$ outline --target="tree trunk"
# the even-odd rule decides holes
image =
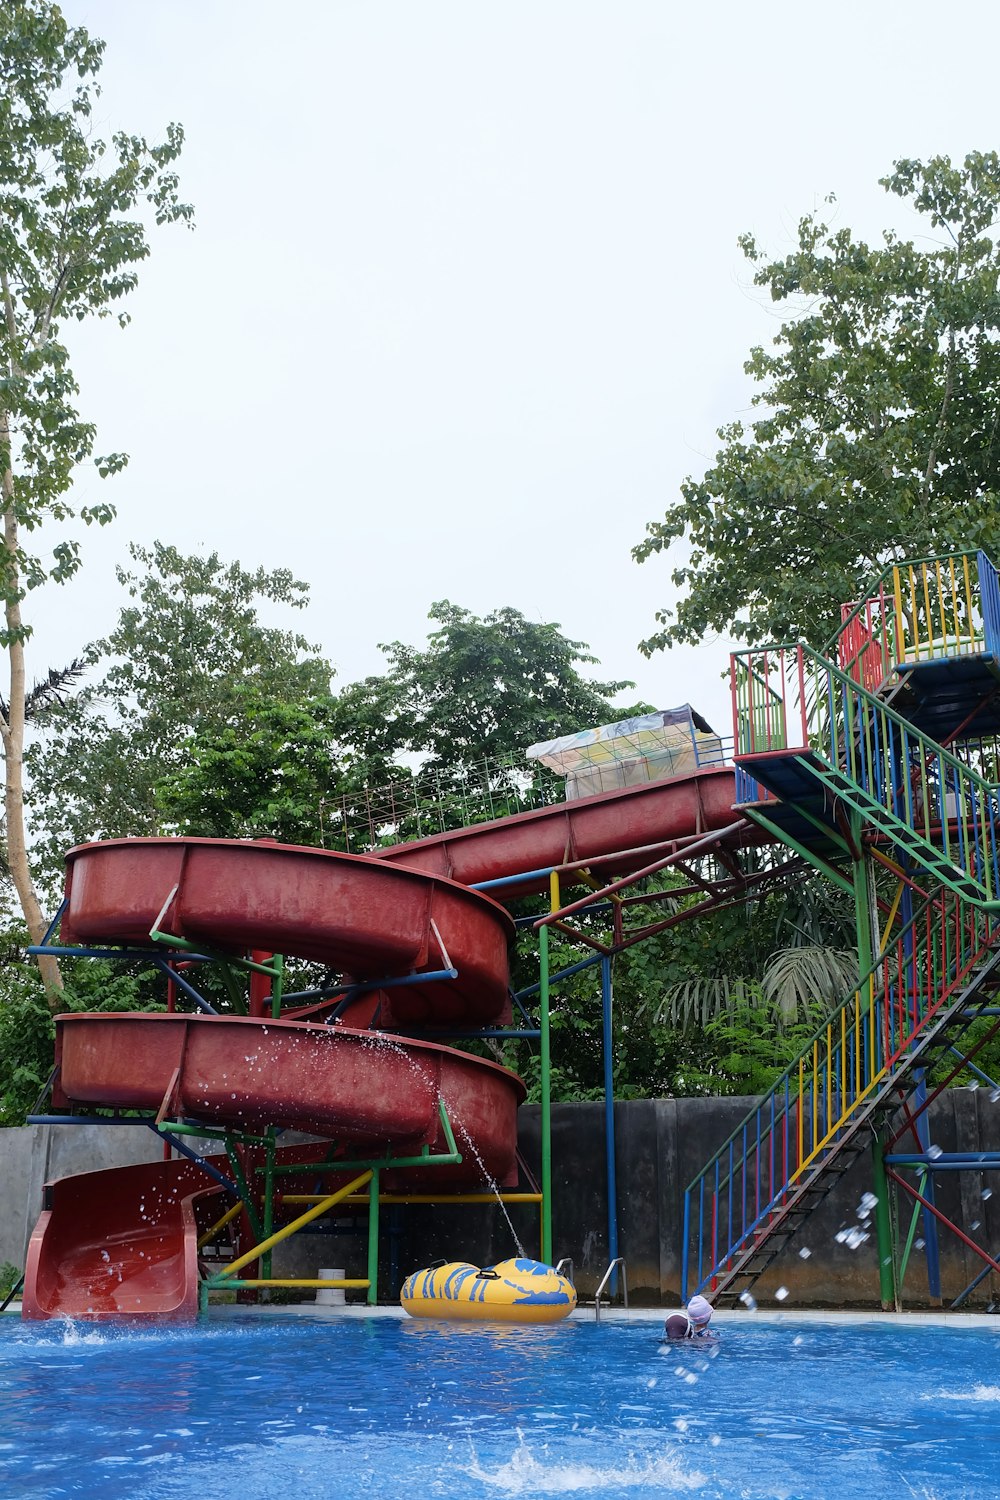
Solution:
[[[5,722],[0,714],[0,739],[2,743],[5,774],[4,798],[9,868],[32,943],[39,944],[45,935],[46,925],[31,875],[26,841],[24,811],[23,762],[25,711],[25,668],[21,613],[18,595],[19,580],[17,558],[18,534],[12,471],[8,462],[4,468],[2,482],[4,510],[4,571],[5,613],[10,671],[8,711]],[[62,979],[58,963],[53,957],[38,957],[38,964],[53,1014],[62,1009]],[[0,413],[0,446],[9,450],[10,436],[7,413]]]

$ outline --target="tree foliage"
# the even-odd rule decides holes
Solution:
[[[132,567],[117,570],[128,599],[111,634],[86,649],[93,679],[72,698],[49,706],[39,717],[40,738],[30,753],[33,817],[50,872],[59,872],[66,848],[91,838],[154,834],[190,819],[196,832],[278,835],[275,826],[257,826],[256,819],[293,769],[300,785],[306,768],[293,766],[297,738],[308,731],[310,775],[325,775],[330,761],[316,759],[316,737],[329,715],[331,667],[302,634],[262,623],[259,610],[276,606],[301,610],[308,602],[308,589],[285,569],[248,571],[215,555],[190,556],[157,542],[151,549],[131,547]],[[315,809],[298,830],[319,829]],[[291,832],[287,804],[279,819],[282,832]]]
[[[25,956],[28,934],[22,923],[7,915],[0,915],[0,1127],[20,1126],[48,1080],[52,1067],[55,1030],[53,1019],[39,971]],[[64,988],[60,996],[60,1011],[122,1011],[162,1009],[162,978],[155,972],[93,959],[79,959],[64,962]]]
[[[481,618],[447,600],[433,603],[428,616],[437,626],[422,649],[396,641],[381,646],[389,666],[384,675],[370,677],[345,689],[338,702],[338,738],[371,766],[388,766],[402,755],[420,755],[425,770],[444,774],[473,760],[519,754],[532,743],[602,723],[636,710],[616,708],[612,700],[635,685],[627,681],[588,681],[578,667],[596,663],[583,642],[568,639],[554,622],[533,622],[512,607],[501,608]]]
[[[710,629],[751,643],[802,638],[820,647],[839,624],[839,604],[858,597],[888,561],[970,548],[1000,551],[1000,306],[996,225],[1000,203],[1000,156],[976,151],[955,167],[947,157],[898,161],[880,185],[924,218],[916,242],[887,229],[873,246],[813,213],[801,218],[795,250],[769,261],[751,234],[739,240],[757,284],[792,312],[769,348],[754,347],[744,367],[755,383],[756,419],[722,427],[716,463],[699,479],[687,478],[677,499],[633,552],[639,562],[681,543],[688,554],[671,572],[680,602],[656,613],[660,629],[642,644],[645,652],[701,640]]]
[[[0,498],[4,515],[0,553],[1,642],[9,656],[10,680],[0,724],[5,773],[5,809],[10,869],[32,938],[41,939],[43,922],[29,866],[23,818],[23,766],[26,687],[24,644],[32,631],[22,606],[31,591],[48,582],[64,583],[80,566],[80,543],[71,523],[104,524],[112,519],[113,507],[102,501],[72,502],[71,489],[77,468],[94,455],[96,433],[75,408],[77,388],[64,335],[66,325],[115,312],[123,326],[129,317],[119,304],[137,284],[136,266],[149,254],[145,214],[159,223],[191,219],[191,207],[180,200],[175,165],[184,137],[179,125],[168,125],[162,144],[121,131],[108,144],[92,132],[104,44],[66,22],[59,7],[48,0],[9,0],[0,7]],[[128,456],[118,451],[93,459],[101,478],[123,469]],[[40,545],[42,527],[57,538],[48,553]],[[47,981],[58,984],[58,969],[48,960]]]
[[[254,688],[236,682],[229,698],[229,720],[204,727],[180,745],[180,764],[162,775],[154,792],[165,823],[164,829],[196,836],[235,838],[266,837],[289,843],[324,844],[323,808],[337,779],[337,760],[331,741],[332,697],[289,702],[263,696]]]

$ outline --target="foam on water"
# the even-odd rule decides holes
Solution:
[[[923,1400],[937,1400],[961,1402],[975,1402],[996,1404],[1000,1403],[1000,1386],[978,1384],[971,1390],[950,1391],[942,1390],[930,1395],[923,1396]]]
[[[697,1472],[686,1472],[677,1455],[668,1453],[657,1457],[628,1455],[624,1464],[604,1468],[585,1463],[554,1460],[544,1447],[540,1456],[525,1442],[523,1434],[518,1432],[519,1444],[508,1461],[493,1471],[485,1467],[476,1459],[462,1470],[471,1478],[481,1481],[494,1491],[508,1495],[529,1495],[587,1493],[605,1495],[625,1490],[651,1489],[659,1493],[678,1493],[702,1488],[706,1476]]]

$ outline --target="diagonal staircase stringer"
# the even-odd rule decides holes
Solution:
[[[894,1060],[897,1066],[883,1070],[876,1092],[869,1089],[849,1118],[840,1124],[823,1149],[823,1156],[813,1162],[784,1202],[768,1205],[744,1237],[743,1245],[724,1268],[715,1267],[701,1282],[698,1291],[712,1285],[715,1300],[735,1299],[737,1282],[747,1291],[774,1260],[865,1147],[864,1129],[876,1115],[894,1112],[898,1107],[899,1083],[918,1067],[926,1067],[933,1053],[950,1045],[947,1036],[957,1019],[964,1020],[964,1030],[977,1015],[967,1016],[973,999],[984,991],[978,1009],[986,1005],[1000,982],[1000,947],[985,948],[986,959],[946,1009],[931,1011],[903,1054]]]

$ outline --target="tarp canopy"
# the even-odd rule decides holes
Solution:
[[[721,763],[723,756],[721,741],[706,722],[688,703],[678,707],[638,716],[531,745],[525,754],[567,778],[567,799],[691,772],[702,766]]]

